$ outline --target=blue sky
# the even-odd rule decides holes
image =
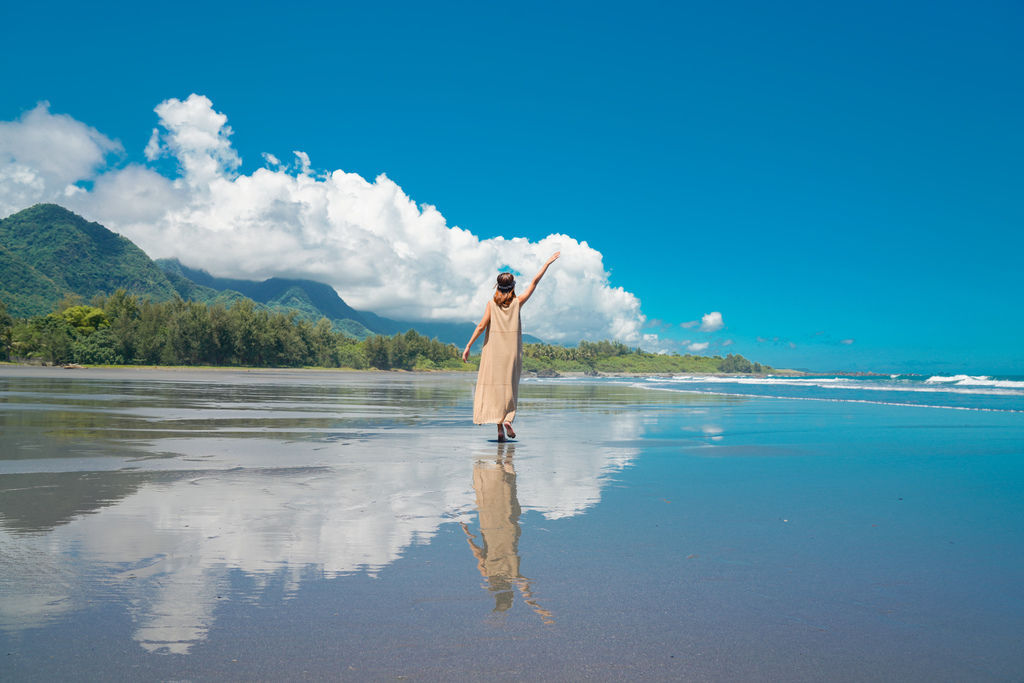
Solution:
[[[1023,239],[1024,6],[1019,3],[628,3],[522,3],[495,8],[482,3],[303,4],[284,10],[280,4],[181,3],[156,6],[59,3],[2,9],[3,56],[0,121],[13,121],[42,102],[122,143],[114,165],[145,164],[174,176],[174,159],[146,160],[142,153],[158,121],[153,108],[167,99],[202,94],[228,119],[243,174],[253,172],[268,152],[282,159],[302,149],[317,169],[342,169],[371,179],[384,172],[414,201],[434,205],[447,221],[482,238],[523,237],[535,242],[561,232],[600,251],[610,284],[634,293],[660,341],[709,343],[707,352],[737,352],[775,366],[886,371],[1024,373],[1020,261]],[[708,333],[681,324],[720,311],[725,328]]]

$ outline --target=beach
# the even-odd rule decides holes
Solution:
[[[1020,680],[1024,550],[1024,399],[1013,384],[914,381],[851,385],[837,381],[724,382],[706,378],[531,378],[522,382],[515,442],[496,443],[493,425],[472,426],[472,374],[214,370],[2,368],[0,378],[0,642],[9,680],[212,679],[392,679],[989,681]]]

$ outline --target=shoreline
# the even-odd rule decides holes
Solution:
[[[362,369],[341,367],[337,368],[308,366],[300,367],[280,367],[181,365],[81,365],[77,364],[53,365],[0,361],[0,367],[75,370],[149,370],[209,372],[315,372],[437,376],[449,374],[459,376],[475,373],[476,367],[460,370],[449,369],[433,370],[429,369],[417,370],[392,369],[382,370],[375,368]],[[813,373],[789,369],[776,369],[772,372],[755,375],[748,373],[725,373],[703,372],[684,373],[676,372],[602,372],[590,373],[582,371],[553,371],[553,375],[542,371],[523,371],[522,378],[571,378],[575,379],[586,378],[620,377],[625,378],[654,377],[670,377],[682,374],[713,377],[788,376],[813,376],[817,374],[845,374],[843,373]]]

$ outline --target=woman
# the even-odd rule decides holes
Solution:
[[[524,293],[517,297],[515,293],[515,279],[512,273],[505,272],[498,275],[496,292],[463,352],[463,362],[468,361],[471,347],[480,335],[486,331],[479,369],[474,400],[474,424],[496,423],[499,443],[516,436],[511,424],[515,417],[522,360],[522,335],[520,319],[520,308],[529,299],[548,268],[559,256],[561,252],[555,252],[536,275]]]

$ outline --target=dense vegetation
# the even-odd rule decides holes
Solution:
[[[458,347],[425,337],[412,330],[391,336],[373,335],[361,341],[336,330],[325,317],[314,323],[294,313],[272,312],[243,297],[228,306],[222,303],[207,304],[178,298],[158,303],[119,290],[113,296],[96,296],[88,306],[75,297],[65,297],[51,314],[16,320],[10,316],[0,300],[0,360],[16,359],[41,361],[46,363],[240,366],[259,367],[340,367],[358,369],[453,370],[476,369],[477,357],[472,364],[462,364]],[[716,372],[759,373],[771,370],[737,355],[711,357],[652,354],[615,342],[583,342],[572,348],[543,344],[524,345],[524,369],[528,371],[673,373],[684,372],[712,373]]]
[[[179,298],[157,303],[118,290],[112,297],[96,296],[90,305],[83,305],[76,297],[65,298],[51,314],[15,321],[0,307],[0,357],[41,361],[45,363],[244,366],[259,367],[298,367],[302,366],[395,369],[462,369],[461,357],[455,346],[421,336],[413,330],[391,337],[373,336],[361,341],[334,330],[327,318],[314,324],[294,313],[271,312],[248,299],[240,299],[229,306],[185,301]]]
[[[8,312],[4,303],[0,300],[0,361],[4,361],[9,359],[14,321]]]

